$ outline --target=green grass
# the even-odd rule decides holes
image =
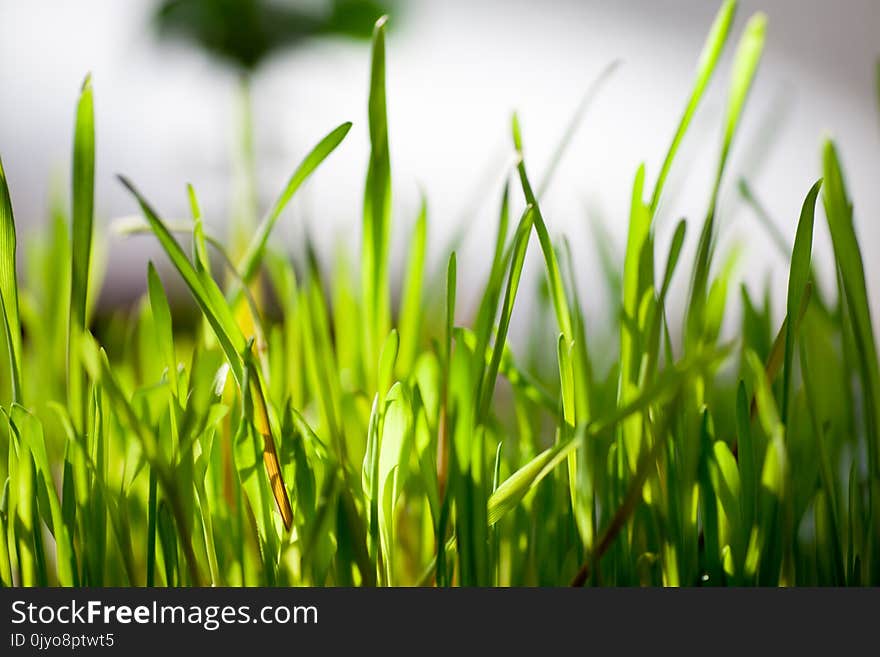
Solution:
[[[483,251],[490,260],[472,312],[458,304],[460,289],[476,277],[447,252],[445,277],[426,272],[431,218],[429,200],[423,198],[405,252],[400,307],[391,304],[392,181],[385,93],[385,22],[375,24],[368,111],[371,150],[365,183],[360,263],[341,256],[324,268],[308,242],[299,258],[281,252],[269,236],[299,188],[344,141],[350,122],[331,130],[299,163],[281,194],[240,247],[227,247],[201,212],[195,189],[186,187],[193,220],[168,222],[127,178],[121,178],[145,220],[121,230],[153,234],[174,269],[147,267],[147,294],[133,307],[95,318],[92,300],[102,281],[94,225],[94,130],[92,84],[87,78],[75,116],[70,219],[58,204],[46,235],[24,254],[26,284],[17,279],[13,204],[0,166],[0,307],[3,316],[0,446],[8,454],[0,466],[0,583],[82,585],[835,585],[880,585],[880,373],[864,270],[840,158],[829,140],[819,152],[823,178],[805,193],[793,246],[776,230],[744,178],[739,191],[790,261],[783,322],[774,323],[769,290],[741,289],[742,310],[730,300],[735,251],[717,256],[716,216],[728,160],[765,45],[766,18],[758,13],[745,25],[729,72],[719,160],[701,225],[680,219],[668,246],[655,245],[655,229],[666,181],[732,33],[736,4],[724,2],[699,58],[694,84],[654,182],[643,164],[635,175],[624,258],[616,263],[606,243],[595,245],[608,279],[579,290],[572,251],[542,209],[542,197],[587,107],[615,65],[605,70],[580,103],[534,193],[520,121],[513,117],[510,144],[518,157],[499,198],[496,240]],[[811,256],[818,204],[823,208],[834,251],[836,294],[822,298]],[[531,283],[522,274],[529,249],[540,249],[546,295],[536,295],[530,317],[516,305]],[[614,335],[584,318],[584,300],[607,288],[616,294],[608,309]],[[166,298],[167,274],[181,278],[199,318],[194,323]],[[682,312],[674,317],[669,297],[674,280],[691,281]],[[526,326],[527,348],[514,347],[507,338],[516,323]],[[693,262],[681,258],[687,235],[698,234]],[[721,341],[722,323],[740,325],[733,340]]]

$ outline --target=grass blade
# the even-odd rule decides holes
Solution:
[[[815,207],[821,183],[819,180],[811,188],[804,202],[799,221],[792,253],[787,296],[787,316],[789,320],[786,325],[785,351],[783,369],[783,387],[781,409],[781,418],[784,425],[788,416],[789,392],[791,383],[796,323],[792,319],[796,313],[802,312],[801,307],[807,287],[810,283],[811,271],[811,252]]]
[[[427,202],[423,195],[415,226],[411,238],[403,289],[399,320],[400,350],[398,361],[398,372],[405,374],[411,370],[418,351],[418,342],[421,326],[423,281],[427,232]]]
[[[665,183],[678,149],[715,70],[728,38],[735,14],[737,5],[736,0],[726,0],[718,12],[702,50],[699,60],[695,82],[686,106],[666,155],[656,182],[649,207],[652,216],[656,213]]]
[[[763,52],[767,19],[763,13],[756,13],[750,19],[739,42],[733,65],[727,103],[721,151],[708,211],[701,233],[697,249],[687,320],[688,343],[702,339],[704,316],[711,261],[711,253],[714,237],[714,229],[719,191],[732,143]]]
[[[386,108],[385,83],[385,25],[388,17],[382,17],[376,22],[373,35],[371,74],[369,100],[369,128],[371,149],[365,188],[363,219],[362,252],[361,256],[363,296],[362,302],[365,322],[365,338],[364,367],[370,387],[375,386],[375,369],[382,341],[390,328],[390,295],[388,283],[388,258],[391,217],[391,175]]]
[[[246,346],[245,340],[227,304],[223,301],[223,297],[216,285],[199,275],[188,259],[182,248],[156,213],[130,181],[120,175],[119,180],[134,196],[150,226],[172,263],[186,283],[196,302],[208,320],[228,360],[234,376],[239,383],[243,380],[242,364],[240,355]]]
[[[257,228],[237,269],[244,282],[249,283],[259,269],[268,239],[280,215],[301,186],[317,168],[339,145],[348,133],[352,124],[345,122],[333,130],[320,141],[305,157],[291,176],[284,189]]]
[[[83,372],[79,361],[81,337],[87,328],[87,302],[93,234],[95,151],[94,112],[91,79],[87,76],[83,84],[77,108],[74,138],[72,172],[72,257],[69,336],[68,334],[68,388],[73,422],[78,431],[83,431],[87,401]]]
[[[523,146],[518,117],[514,114],[512,121],[512,133],[514,146],[519,157],[519,161],[517,167],[523,191],[527,204],[533,207],[533,218],[532,223],[536,231],[544,258],[550,292],[559,329],[567,341],[571,342],[573,338],[572,320],[556,254],[545,223],[526,171],[523,156]]]
[[[23,395],[21,378],[22,370],[22,348],[17,276],[16,271],[16,232],[10,196],[4,168],[0,160],[0,304],[3,315],[5,337],[9,354],[9,362],[11,370],[12,394],[12,401],[21,403]]]

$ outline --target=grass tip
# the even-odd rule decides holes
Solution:
[[[768,19],[767,14],[761,11],[758,11],[751,16],[746,26],[746,32],[754,36],[763,38],[766,30]]]
[[[522,143],[520,122],[519,121],[517,112],[515,110],[512,114],[511,122],[511,126],[514,145],[516,151],[519,156],[519,160],[518,165],[522,160]]]

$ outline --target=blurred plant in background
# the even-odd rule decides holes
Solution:
[[[325,0],[317,2],[293,0],[164,0],[156,13],[155,22],[160,35],[189,41],[239,74],[240,87],[238,117],[238,152],[234,158],[236,169],[236,202],[231,224],[231,246],[233,255],[240,256],[255,225],[258,211],[257,203],[251,80],[271,55],[282,49],[299,47],[315,39],[333,37],[369,40],[376,20],[388,11],[388,4],[367,0]]]

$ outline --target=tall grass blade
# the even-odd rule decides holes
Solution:
[[[423,282],[427,233],[427,200],[422,196],[419,213],[411,236],[399,317],[400,353],[398,360],[398,372],[405,374],[411,370],[416,358],[421,328]]]
[[[87,301],[90,266],[93,242],[95,151],[94,111],[91,80],[88,75],[83,84],[76,112],[73,152],[72,175],[72,241],[70,320],[68,342],[68,391],[74,425],[81,432],[84,428],[87,401],[84,379],[79,359],[81,337],[87,327]]]
[[[22,378],[22,347],[17,275],[16,270],[16,232],[10,195],[4,168],[0,160],[0,304],[3,316],[5,339],[9,355],[10,375],[12,386],[12,402],[23,403]]]
[[[792,253],[787,296],[787,315],[789,319],[786,325],[785,352],[783,370],[783,383],[781,409],[781,419],[784,424],[788,418],[789,392],[791,384],[795,334],[795,322],[790,319],[800,312],[805,292],[810,282],[812,241],[815,207],[821,183],[819,180],[811,188],[804,202],[799,221]]]
[[[660,170],[652,195],[649,207],[652,216],[656,213],[668,175],[680,145],[715,70],[728,38],[736,11],[736,0],[726,0],[718,12],[711,27],[698,61],[696,77],[692,91]]]
[[[241,277],[246,283],[251,281],[259,268],[268,239],[278,219],[297,191],[315,170],[341,143],[351,128],[351,122],[345,122],[326,135],[305,157],[291,176],[282,192],[258,226],[237,268]]]
[[[704,329],[704,316],[711,261],[711,252],[715,235],[714,231],[719,191],[733,140],[737,130],[745,103],[751,89],[764,48],[767,19],[763,13],[756,13],[749,20],[740,39],[733,63],[725,117],[721,150],[707,215],[700,235],[694,269],[687,321],[688,342],[692,344],[701,339]]]
[[[388,258],[391,217],[391,175],[386,108],[385,81],[385,25],[388,17],[382,17],[376,23],[373,34],[372,58],[369,100],[369,129],[371,149],[365,186],[361,264],[362,301],[365,325],[365,371],[371,387],[375,384],[375,369],[381,343],[390,328],[390,294],[388,282]]]

